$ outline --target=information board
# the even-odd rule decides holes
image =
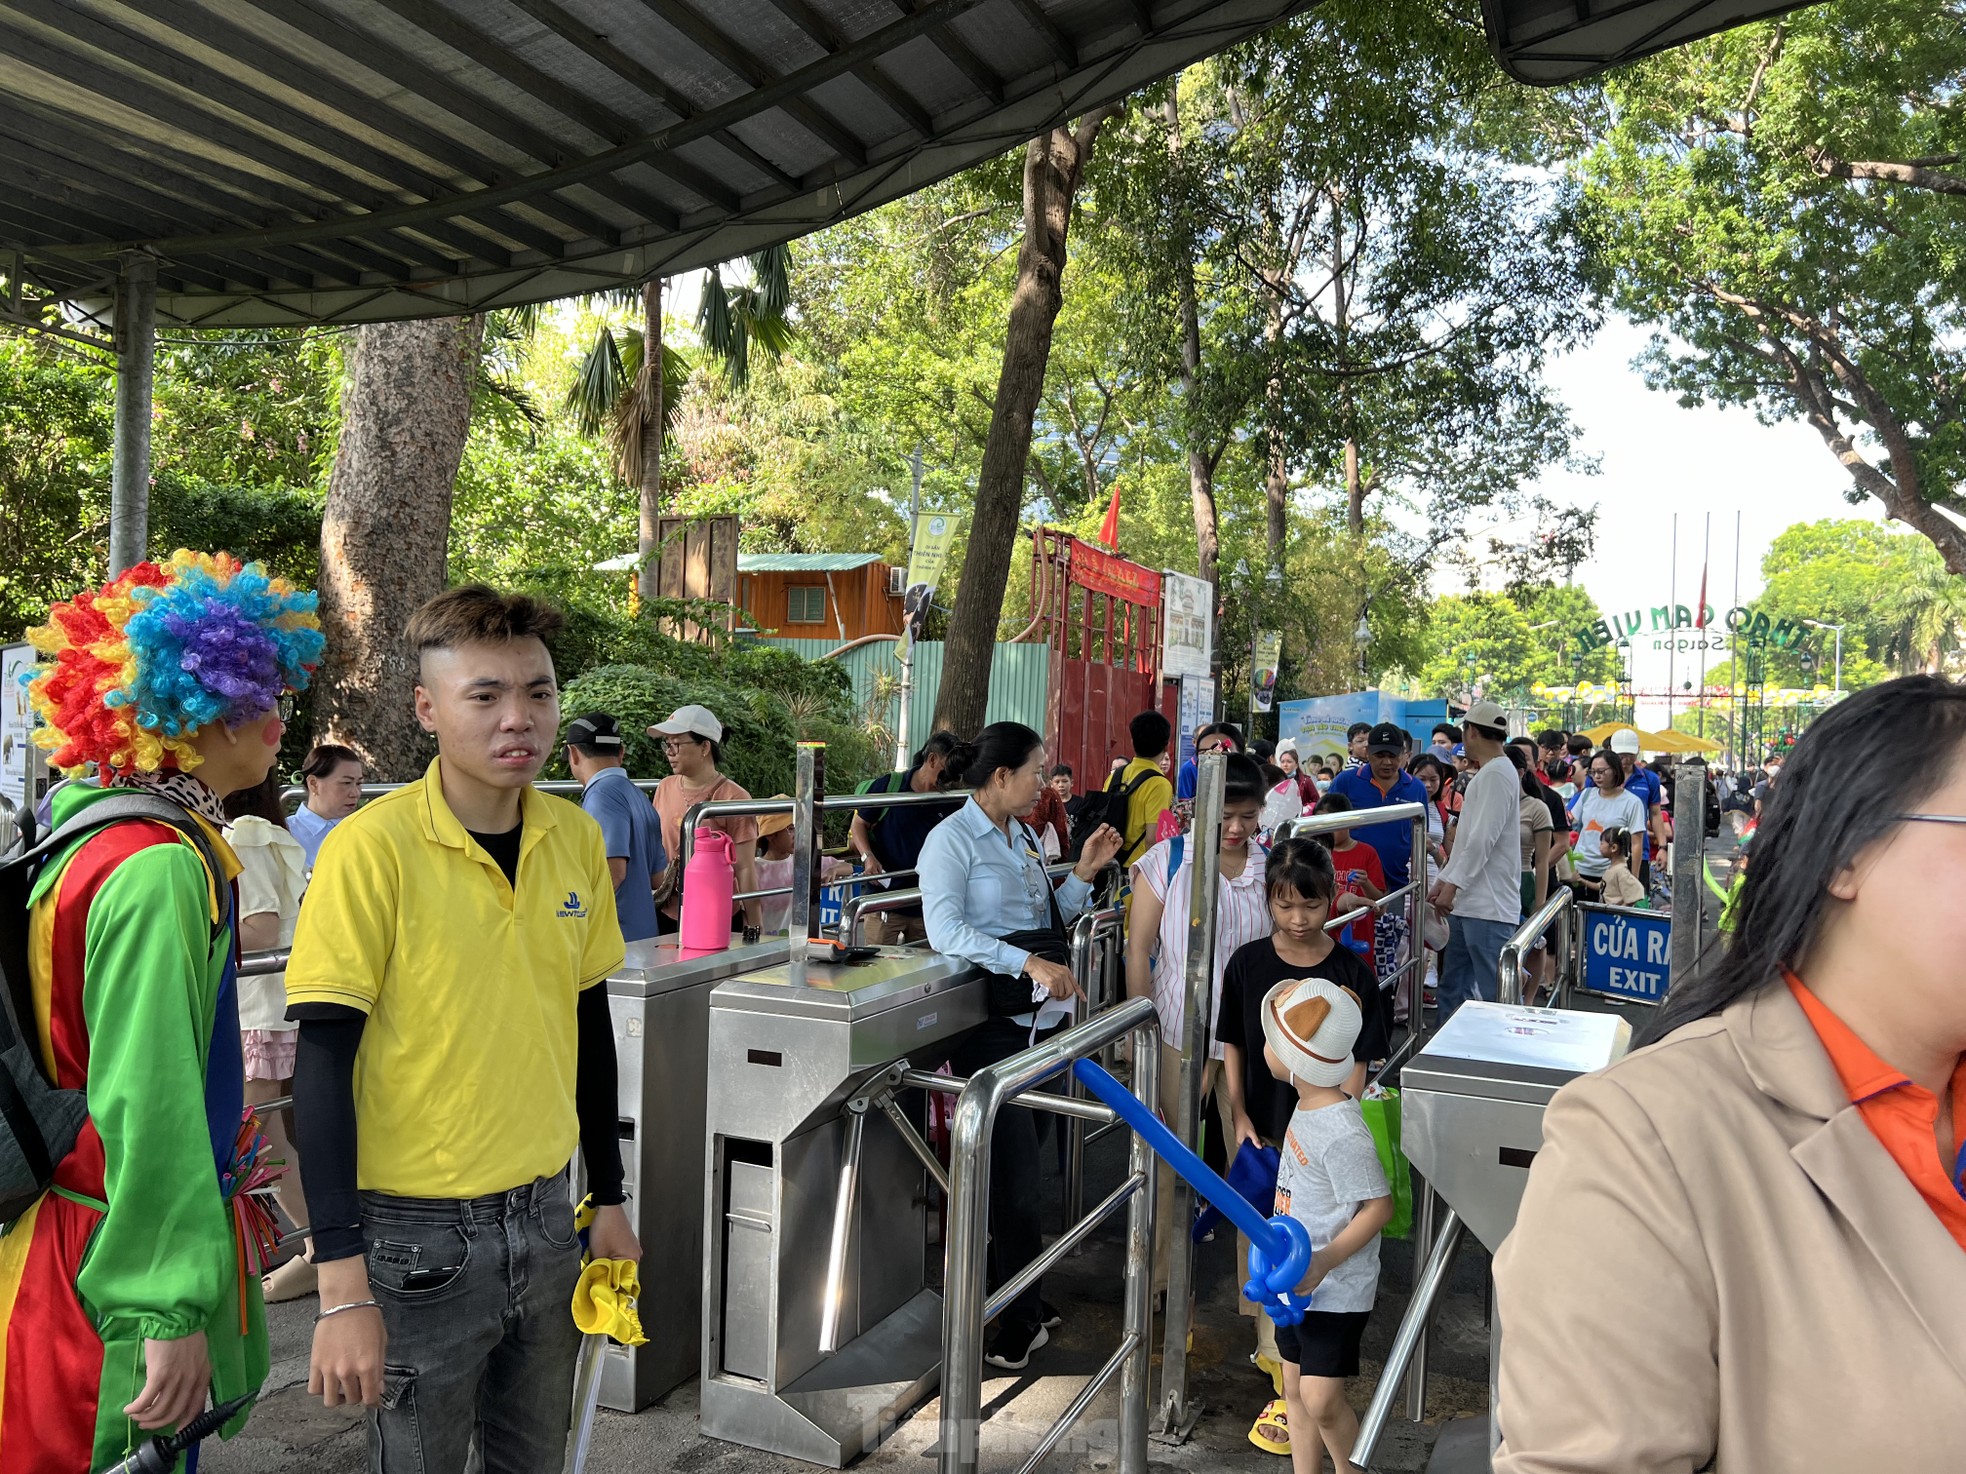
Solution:
[[[1196,758],[1196,735],[1201,727],[1214,723],[1216,693],[1214,680],[1206,676],[1186,676],[1180,682],[1180,718],[1177,751],[1180,765]]]
[[[1212,647],[1213,629],[1213,589],[1205,580],[1168,571],[1162,574],[1163,626],[1163,678],[1211,677],[1213,669]]]
[[[18,806],[25,806],[35,754],[30,735],[36,722],[20,677],[34,666],[36,655],[31,645],[21,643],[0,646],[0,794]]]
[[[1606,996],[1651,1004],[1661,1003],[1667,994],[1670,972],[1670,918],[1665,915],[1637,915],[1606,911],[1586,905],[1581,908],[1584,930],[1583,989]]]

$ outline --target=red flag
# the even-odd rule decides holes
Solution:
[[[1707,626],[1707,567],[1703,562],[1702,578],[1699,595],[1699,601],[1696,612],[1695,628],[1702,629]]]
[[[1112,551],[1118,553],[1117,543],[1120,509],[1120,487],[1116,481],[1100,531],[1099,541]]]

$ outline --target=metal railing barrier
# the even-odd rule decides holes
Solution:
[[[686,865],[692,852],[694,829],[701,820],[728,817],[755,817],[795,813],[795,800],[766,798],[698,803],[685,812],[680,825],[680,853],[671,863]],[[910,804],[959,803],[963,795],[952,793],[906,793],[834,794],[819,801],[820,811],[903,806]],[[575,780],[550,780],[533,783],[536,790],[578,801],[584,786]],[[361,796],[366,800],[396,791],[408,785],[393,782],[361,784]],[[290,813],[306,800],[305,785],[282,788],[280,797]],[[791,886],[733,894],[733,902],[791,894]],[[822,889],[844,889],[869,882],[870,877],[859,875],[823,884]],[[652,794],[661,779],[630,779],[639,790]],[[882,876],[898,880],[915,878],[915,870],[882,872]]]
[[[1560,887],[1535,914],[1522,923],[1503,946],[1499,960],[1498,1001],[1503,1004],[1520,1005],[1525,1003],[1523,962],[1542,934],[1554,926],[1555,942],[1550,1000],[1543,1006],[1562,1007],[1560,1000],[1565,996],[1573,955],[1573,929],[1566,914],[1574,905],[1575,897],[1568,887]]]
[[[1408,1308],[1400,1324],[1350,1455],[1350,1462],[1359,1469],[1368,1468],[1409,1367],[1418,1374],[1408,1396],[1418,1396],[1418,1403],[1409,1402],[1409,1418],[1418,1423],[1424,1416],[1426,1334],[1435,1307],[1446,1286],[1453,1262],[1464,1236],[1464,1224],[1450,1207],[1442,1217],[1436,1233],[1433,1223],[1434,1194],[1429,1190],[1416,1221],[1422,1236],[1416,1239],[1415,1262],[1420,1267]]]
[[[986,1293],[990,1144],[996,1118],[1004,1107],[1118,1040],[1131,1035],[1134,1051],[1133,1094],[1151,1112],[1157,1094],[1158,1018],[1151,999],[1133,999],[979,1071],[960,1087],[951,1138],[951,1184],[946,1252],[939,1474],[974,1474],[979,1467],[985,1323],[1037,1281],[1121,1206],[1128,1205],[1123,1334],[1117,1350],[1088,1380],[1019,1466],[1018,1474],[1031,1474],[1116,1375],[1119,1380],[1119,1474],[1146,1474],[1154,1197],[1152,1151],[1137,1133],[1133,1138],[1127,1176],[1117,1188],[994,1293]],[[1034,1096],[1027,1103],[1095,1118],[1112,1116],[1108,1107],[1058,1096]]]
[[[1110,995],[1115,967],[1123,943],[1126,914],[1124,908],[1113,907],[1081,913],[1070,928],[1070,968],[1083,993],[1088,1017],[1102,1013],[1114,1000]],[[1067,1157],[1063,1189],[1063,1223],[1069,1226],[1083,1214],[1083,1176],[1086,1144],[1090,1138],[1084,1119],[1073,1117],[1065,1124]],[[1074,1074],[1068,1081],[1069,1098],[1084,1099],[1083,1085]]]
[[[859,946],[859,923],[865,916],[887,910],[920,904],[924,893],[918,888],[866,894],[843,903],[839,936],[843,946]],[[1075,861],[1061,861],[1045,866],[1047,876],[1055,882],[1076,870]],[[1115,860],[1104,867],[1092,884],[1095,897],[1121,868]]]

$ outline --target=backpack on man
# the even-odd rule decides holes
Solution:
[[[1158,770],[1149,768],[1121,786],[1124,768],[1113,772],[1104,788],[1089,794],[1072,824],[1065,858],[1075,861],[1079,858],[1086,842],[1101,825],[1109,824],[1122,835],[1126,836],[1131,797],[1146,781],[1159,775]],[[1123,864],[1132,858],[1129,852],[1135,845],[1124,846],[1120,858]]]
[[[121,822],[143,820],[166,825],[187,838],[198,851],[210,875],[225,874],[207,836],[181,807],[153,795],[132,791],[97,800],[22,853],[0,864],[0,1225],[10,1222],[25,1212],[51,1183],[56,1165],[69,1153],[89,1112],[84,1091],[57,1088],[41,1063],[31,1022],[35,1016],[29,965],[29,901],[41,870],[48,861],[101,830]]]

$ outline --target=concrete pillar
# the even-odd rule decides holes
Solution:
[[[112,577],[146,558],[150,468],[150,431],[152,414],[156,300],[156,266],[154,258],[138,251],[122,256],[116,292],[114,322],[117,356],[109,570]]]

